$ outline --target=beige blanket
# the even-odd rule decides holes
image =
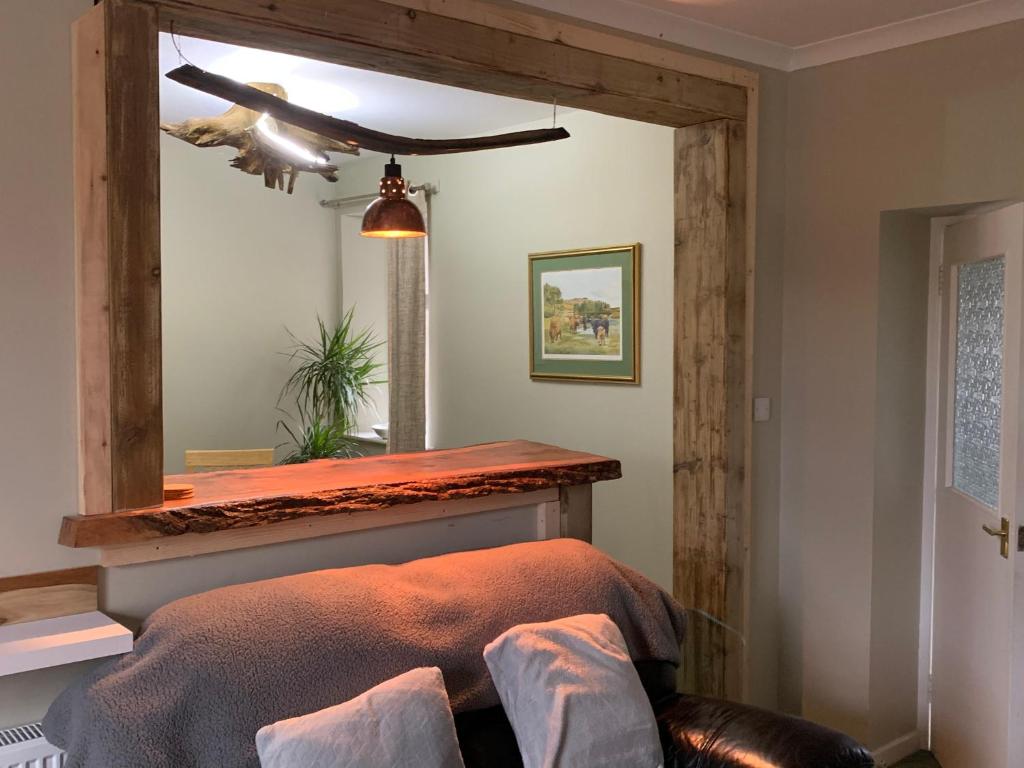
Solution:
[[[484,646],[512,626],[588,613],[607,613],[622,630],[632,659],[677,662],[685,621],[681,608],[652,582],[582,542],[565,539],[447,555],[394,566],[377,565],[322,571],[219,589],[170,603],[150,616],[133,652],[100,668],[66,690],[52,706],[42,726],[49,741],[69,752],[67,768],[180,768],[204,766],[257,768],[254,734],[262,726],[341,703],[394,676],[417,667],[441,667],[454,711],[482,708],[500,703],[482,657]]]

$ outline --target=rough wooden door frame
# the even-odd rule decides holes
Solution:
[[[606,28],[509,3],[461,0],[105,0],[81,19],[75,28],[76,224],[79,285],[79,375],[83,514],[95,514],[159,504],[162,498],[162,426],[159,269],[159,145],[157,131],[157,30],[163,30],[276,50],[504,95],[563,104],[677,128],[676,368],[675,447],[675,592],[684,602],[745,632],[749,507],[749,426],[744,418],[750,393],[758,93],[758,76],[745,69],[702,58],[660,42],[635,39]],[[703,692],[740,696],[745,672],[744,655],[704,634],[693,621],[695,643],[700,643],[700,664],[689,663],[692,687]],[[727,318],[727,332],[703,337],[708,317]],[[689,186],[690,166],[712,174]],[[716,243],[714,253],[699,253],[701,242]],[[697,394],[690,374],[708,388]],[[700,209],[709,213],[706,219],[689,214]],[[729,375],[710,375],[715,365]]]
[[[749,313],[753,265],[748,263],[745,192],[747,183],[746,126],[740,121],[722,120],[676,130],[675,358],[674,363],[674,581],[676,598],[691,611],[684,654],[684,682],[686,689],[703,694],[743,698],[747,663],[745,638],[748,612],[749,494],[750,429],[751,375]]]

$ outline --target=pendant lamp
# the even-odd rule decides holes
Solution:
[[[361,235],[365,237],[384,238],[414,238],[426,236],[426,226],[422,215],[418,207],[406,197],[406,183],[402,175],[401,165],[397,164],[393,155],[390,162],[385,167],[385,173],[380,182],[380,197],[370,203],[363,216]]]

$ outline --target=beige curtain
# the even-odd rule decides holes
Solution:
[[[426,404],[426,351],[428,238],[396,239],[388,244],[388,350],[389,418],[388,451],[393,454],[425,450]],[[422,211],[429,231],[429,200],[426,193],[420,192],[408,196]]]

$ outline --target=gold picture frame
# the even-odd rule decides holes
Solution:
[[[531,253],[528,258],[530,360],[530,378],[542,380],[639,384],[641,379],[640,333],[641,317],[641,243],[603,247]]]

